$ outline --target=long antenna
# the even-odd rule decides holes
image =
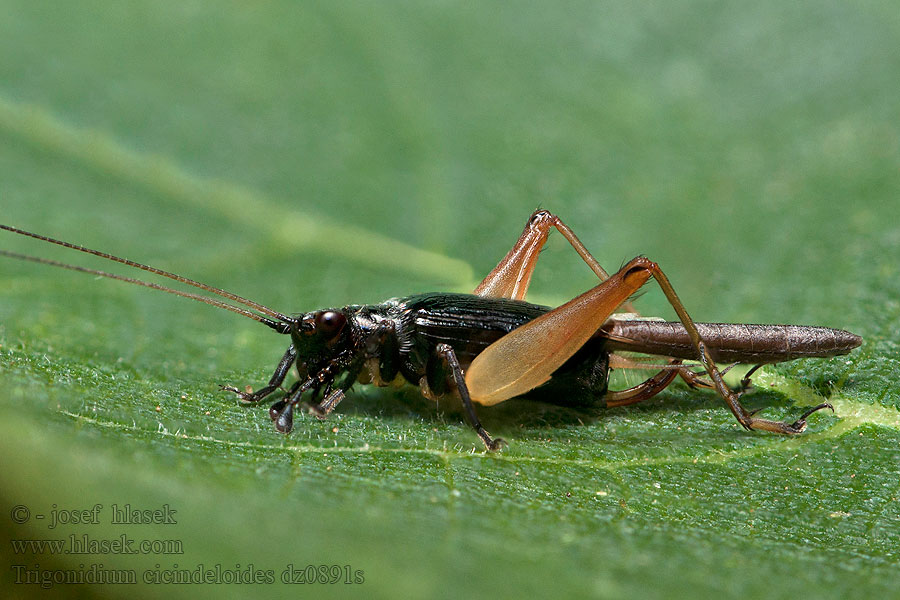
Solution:
[[[203,290],[237,302],[278,320],[280,322],[273,321],[255,313],[218,300],[197,294],[173,289],[154,283],[102,271],[4,250],[0,250],[0,255],[9,257],[96,275],[163,291],[202,302],[237,313],[262,323],[282,333],[288,333],[289,325],[294,319],[260,304],[219,288],[198,282],[185,277],[127,259],[60,240],[0,224],[1,229],[75,250],[103,258],[168,278]]]

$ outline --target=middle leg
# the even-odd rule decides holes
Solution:
[[[233,386],[219,385],[220,389],[232,392],[236,394],[243,403],[255,403],[260,401],[280,387],[296,358],[296,350],[292,343],[285,353],[267,385],[259,390],[255,392],[250,393],[242,391]]]
[[[436,353],[441,358],[448,369],[468,417],[471,425],[482,440],[488,450],[493,451],[499,450],[506,441],[501,438],[492,438],[482,425],[475,411],[466,383],[463,371],[452,347],[448,344],[442,343],[437,346]]]

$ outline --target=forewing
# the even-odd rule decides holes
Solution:
[[[492,405],[525,393],[547,381],[560,366],[590,339],[615,309],[649,278],[649,272],[642,271],[626,275],[621,271],[602,283],[567,303],[514,330],[490,345],[473,360],[466,373],[466,384],[473,400],[483,405]]]

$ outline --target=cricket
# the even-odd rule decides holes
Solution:
[[[390,299],[380,304],[347,306],[288,315],[224,290],[144,264],[7,225],[0,225],[0,229],[136,268],[204,292],[187,292],[144,280],[1,249],[1,256],[54,266],[147,287],[209,304],[250,318],[291,339],[269,382],[255,391],[225,384],[218,387],[253,405],[275,396],[268,412],[276,430],[287,435],[293,428],[295,412],[305,411],[323,420],[332,413],[356,382],[381,386],[406,383],[418,386],[424,397],[435,401],[449,395],[459,399],[470,424],[489,451],[497,451],[507,442],[488,433],[477,416],[476,405],[491,406],[522,395],[564,406],[619,407],[650,399],[680,377],[689,387],[715,389],[743,428],[792,435],[804,432],[809,415],[831,406],[827,401],[810,408],[792,422],[763,419],[743,407],[739,398],[752,387],[751,376],[764,365],[804,358],[825,358],[845,354],[861,345],[863,338],[847,331],[815,326],[713,323],[694,322],[658,264],[639,255],[610,276],[563,221],[546,209],[535,210],[511,250],[470,294],[437,292]],[[554,309],[524,301],[540,252],[553,228],[559,231],[600,280],[596,286]],[[629,299],[653,278],[679,319],[671,322],[641,317],[634,310]],[[623,390],[609,390],[609,376],[612,369],[648,370],[654,374],[642,382]],[[725,382],[723,374],[737,364],[752,366],[735,389]],[[285,386],[293,366],[297,379]]]

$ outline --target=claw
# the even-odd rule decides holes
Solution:
[[[501,450],[503,446],[508,446],[507,442],[502,438],[492,438],[488,432],[481,427],[480,426],[478,433],[484,443],[487,450],[493,452]]]
[[[237,395],[239,399],[245,402],[247,401],[246,398],[247,394],[235,387],[228,385],[224,385],[220,384],[219,389],[223,391],[231,392]]]
[[[827,408],[834,410],[832,406],[828,403],[822,403],[806,411],[795,421],[789,424],[785,422],[757,419],[751,416],[760,411],[758,409],[739,418],[740,422],[745,428],[763,430],[781,434],[794,435],[802,433],[807,427],[806,418],[815,412],[822,409]]]
[[[280,432],[286,434],[291,431],[293,424],[293,404],[282,401],[279,401],[270,409],[270,413],[275,410],[275,407],[280,404],[286,404],[276,416],[275,423],[275,428]]]
[[[798,434],[803,432],[807,427],[807,422],[803,419],[799,419],[791,424],[787,426],[788,430],[786,433],[793,434]]]
[[[287,404],[286,399],[282,399],[272,404],[269,411],[269,416],[273,421],[277,421],[277,420]]]
[[[504,446],[508,447],[508,443],[502,438],[497,437],[493,439],[490,444],[486,444],[488,450],[493,452],[501,450]]]
[[[231,392],[237,395],[240,402],[244,404],[252,404],[261,400],[265,396],[260,397],[253,393],[249,393],[242,391],[235,387],[227,385],[221,385],[220,383],[219,387],[221,390]]]
[[[796,429],[796,433],[800,433],[806,429],[807,425],[806,418],[818,411],[827,408],[831,410],[834,414],[834,408],[830,403],[824,402],[804,412],[794,423],[789,426],[793,429]]]
[[[834,414],[834,408],[829,402],[824,402],[808,410],[802,414],[798,421],[802,421],[812,414],[820,410],[825,408],[830,409]]]

